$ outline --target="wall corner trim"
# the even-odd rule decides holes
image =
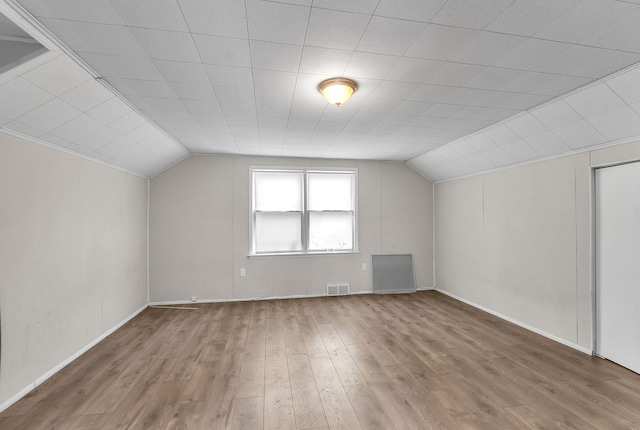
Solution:
[[[436,287],[435,290],[454,299],[474,307],[504,320],[512,323],[537,334],[586,354],[591,356],[593,352],[589,349],[541,330],[504,315],[493,310],[477,304],[461,297]]]
[[[53,368],[37,378],[31,383],[1,404],[0,405],[0,412],[4,411],[54,375],[76,359],[124,325],[148,307],[148,303],[144,305],[135,311],[130,315],[110,329],[108,330],[81,349],[64,360]]]

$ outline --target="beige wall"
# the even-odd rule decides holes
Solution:
[[[327,283],[350,282],[353,293],[371,291],[371,270],[361,271],[361,262],[370,266],[371,254],[410,253],[414,255],[415,276],[418,288],[432,288],[432,184],[403,164],[382,162],[227,156],[193,156],[150,180],[150,262],[151,302],[190,300],[193,295],[200,300],[325,294]],[[250,165],[271,166],[357,167],[359,178],[359,255],[275,257],[247,257],[249,241],[249,169]],[[246,277],[240,277],[240,268],[246,268]]]
[[[479,175],[435,184],[435,287],[569,343],[590,350],[592,341],[591,304],[591,186],[590,167],[628,161],[640,158],[640,143],[632,143],[568,156]]]
[[[0,133],[0,262],[0,304],[2,339],[0,374],[0,405],[120,323],[146,304],[146,230],[147,180],[10,136]]]

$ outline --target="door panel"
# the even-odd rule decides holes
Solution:
[[[596,314],[597,354],[640,373],[640,162],[600,169],[596,170]]]

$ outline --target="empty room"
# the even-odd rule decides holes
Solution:
[[[0,0],[0,429],[582,429],[640,429],[640,239],[640,0]]]

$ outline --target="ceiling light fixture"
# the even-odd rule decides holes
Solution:
[[[338,107],[345,103],[357,89],[358,87],[357,83],[351,79],[343,78],[333,78],[323,81],[318,85],[318,89],[329,103],[336,105]]]

